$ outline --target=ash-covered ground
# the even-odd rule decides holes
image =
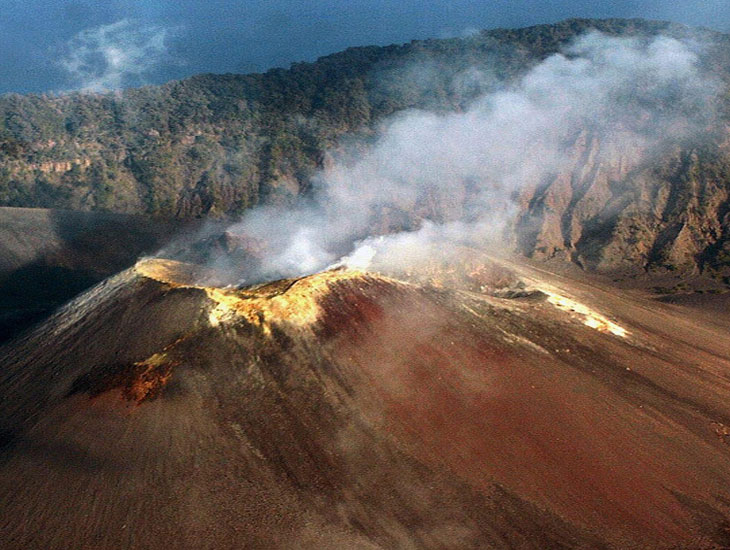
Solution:
[[[545,271],[542,267],[464,250],[460,262],[434,263],[406,274],[338,267],[329,271],[247,287],[209,284],[216,276],[207,268],[159,258],[146,260],[90,289],[37,327],[6,345],[0,354],[2,454],[0,461],[0,514],[6,548],[651,548],[719,548],[729,544],[730,409],[728,405],[730,346],[724,329],[676,305],[651,302],[633,290],[620,292],[598,281]]]

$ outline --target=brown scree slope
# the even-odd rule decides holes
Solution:
[[[526,284],[510,298],[410,283],[375,274],[341,270],[240,290],[197,287],[195,268],[163,260],[149,260],[93,288],[24,337],[0,351],[0,430],[0,527],[6,548],[719,548],[730,544],[730,404],[730,346],[722,331],[663,305],[615,295],[608,289],[552,275],[524,265],[509,265]]]

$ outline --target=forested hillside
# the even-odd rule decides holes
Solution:
[[[202,75],[160,86],[103,94],[80,93],[60,96],[7,95],[0,98],[0,205],[109,211],[181,218],[236,215],[259,203],[287,204],[308,190],[311,175],[327,161],[327,155],[354,137],[362,142],[375,134],[379,123],[399,111],[416,107],[438,112],[463,110],[476,96],[505,85],[582,33],[594,28],[606,34],[626,36],[663,34],[683,38],[694,36],[709,44],[700,61],[726,85],[730,82],[730,36],[667,23],[638,20],[569,20],[561,23],[514,30],[483,31],[467,38],[416,41],[403,45],[352,48],[317,60],[259,74],[237,75]],[[523,233],[517,246],[531,256],[564,255],[587,266],[607,269],[626,260],[637,265],[693,266],[701,268],[729,263],[730,162],[727,105],[721,105],[700,138],[677,146],[659,165],[645,166],[636,158],[631,167],[617,170],[575,165],[582,177],[536,183],[521,197]],[[637,200],[658,195],[662,206],[647,215]],[[600,148],[587,132],[577,150]]]
[[[619,34],[659,31],[688,32],[680,27],[635,21],[572,21],[557,25],[486,32],[464,39],[416,41],[402,46],[352,48],[311,63],[294,64],[289,70],[275,69],[263,74],[237,75],[202,75],[165,85],[102,95],[83,93],[56,97],[7,95],[0,99],[0,205],[31,206],[138,213],[183,217],[239,212],[262,201],[289,200],[306,188],[308,177],[321,162],[324,151],[335,145],[341,136],[354,132],[367,133],[380,119],[411,106],[443,111],[458,108],[499,80],[509,80],[588,27]],[[468,69],[482,69],[495,80],[468,79]]]

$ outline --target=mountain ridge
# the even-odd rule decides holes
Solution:
[[[328,154],[347,140],[371,141],[382,122],[395,113],[414,108],[446,113],[462,110],[473,98],[514,79],[579,35],[593,29],[612,36],[651,36],[700,37],[710,44],[701,62],[711,68],[726,87],[730,81],[730,35],[704,29],[692,29],[678,24],[637,19],[571,19],[555,24],[485,31],[468,38],[416,40],[403,45],[356,47],[283,69],[248,75],[200,75],[162,85],[107,94],[76,94],[54,97],[12,95],[0,97],[0,205],[141,213],[166,218],[237,216],[259,204],[290,205],[311,191],[311,177],[328,162]],[[589,131],[573,145],[579,157],[574,174],[558,174],[553,182],[537,182],[522,193],[517,250],[536,258],[563,257],[588,269],[607,272],[627,269],[714,272],[721,283],[730,263],[728,183],[730,179],[729,94],[725,90],[714,126],[694,142],[679,144],[657,163],[641,164],[644,159],[616,158],[619,170],[590,165],[590,152],[602,146]],[[455,78],[468,69],[489,71],[497,81],[457,87]],[[646,203],[659,197],[662,207],[648,207]],[[416,64],[419,74],[408,71]]]

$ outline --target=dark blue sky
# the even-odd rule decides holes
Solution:
[[[94,89],[162,82],[202,72],[258,72],[274,66],[287,66],[291,61],[308,60],[355,45],[402,43],[414,39],[460,35],[474,29],[524,26],[575,17],[640,17],[671,20],[730,32],[730,0],[616,0],[599,2],[595,0],[457,0],[424,2],[411,0],[105,0],[0,0],[0,93],[58,91],[86,87]]]

